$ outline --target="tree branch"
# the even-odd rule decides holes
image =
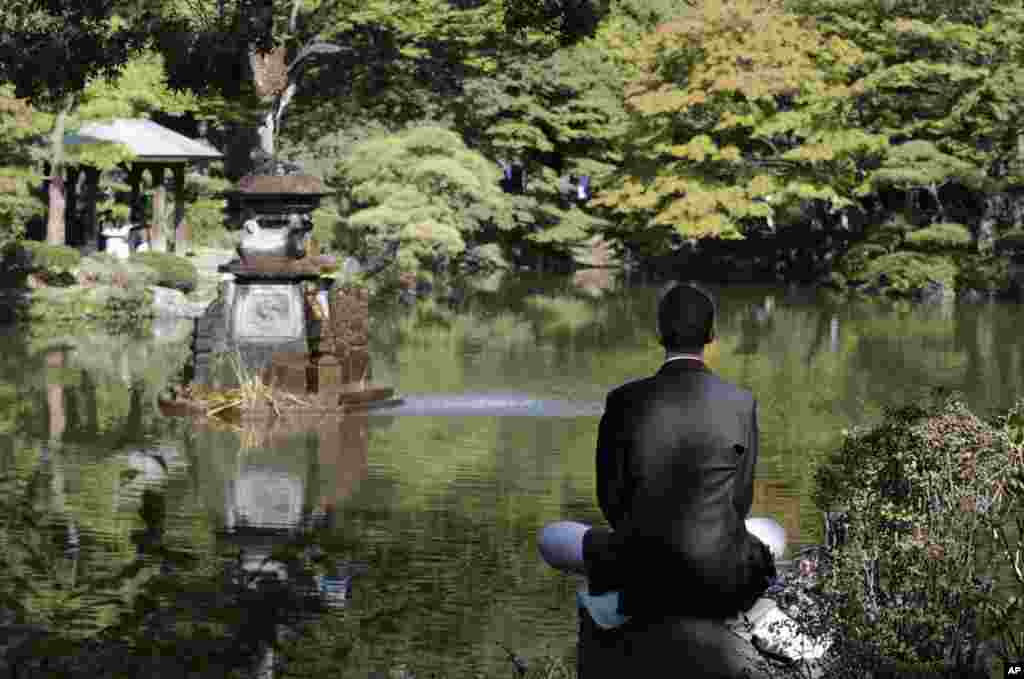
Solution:
[[[289,23],[289,32],[292,36],[295,34],[297,23],[298,12],[302,2],[302,0],[293,0],[292,10]]]

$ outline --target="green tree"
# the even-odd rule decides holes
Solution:
[[[117,18],[113,3],[93,0],[79,3],[55,3],[36,0],[16,0],[7,5],[0,19],[0,83],[14,84],[14,96],[26,99],[38,108],[55,116],[52,129],[50,162],[53,170],[49,200],[50,206],[46,240],[51,243],[64,244],[64,192],[62,168],[64,162],[63,137],[68,115],[77,105],[77,98],[90,81],[99,76],[113,79],[142,44],[144,39],[139,29]]]
[[[772,217],[778,208],[809,199],[822,199],[841,207],[871,189],[858,171],[858,162],[881,153],[887,144],[884,136],[873,135],[848,124],[848,104],[858,85],[850,83],[865,56],[851,44],[838,37],[827,38],[773,1],[749,0],[733,3],[705,0],[676,20],[663,24],[626,54],[639,72],[626,91],[628,108],[635,114],[624,166],[615,188],[594,201],[656,231],[647,238],[655,243],[664,242],[665,226],[688,238],[742,238],[748,224]]]
[[[114,80],[99,76],[92,77],[81,91],[68,99],[69,104],[57,114],[26,104],[19,108],[16,100],[10,100],[8,120],[18,125],[19,131],[16,138],[23,151],[16,159],[20,162],[46,160],[54,166],[50,195],[50,216],[47,242],[64,244],[64,189],[59,168],[66,162],[84,163],[106,171],[134,157],[125,145],[102,142],[64,147],[63,140],[65,131],[75,130],[87,122],[144,116],[156,111],[176,113],[197,109],[196,97],[189,93],[172,92],[167,86],[162,57],[154,52],[145,50],[128,61]],[[49,130],[48,148],[42,146],[44,130]],[[0,111],[0,121],[4,121],[4,114]]]
[[[350,155],[338,163],[335,182],[354,210],[347,219],[347,228],[377,245],[390,240],[399,242],[397,262],[402,270],[416,270],[437,255],[457,256],[466,248],[466,238],[490,225],[507,230],[514,225],[511,202],[499,187],[500,172],[496,166],[477,152],[470,150],[456,133],[433,126],[420,126],[395,134],[378,135],[355,145]]]
[[[867,132],[888,135],[895,146],[907,142],[932,143],[926,183],[903,182],[905,190],[932,189],[933,179],[963,181],[963,162],[973,166],[976,177],[1000,178],[1007,183],[1019,182],[1021,149],[1017,121],[1023,112],[1024,82],[1019,73],[1024,27],[1024,11],[1015,3],[989,0],[964,3],[894,3],[875,0],[793,0],[793,9],[813,18],[820,32],[827,36],[842,36],[865,54],[861,84],[853,99],[857,124]],[[942,172],[943,167],[956,168],[951,172]],[[938,159],[936,153],[951,157]]]

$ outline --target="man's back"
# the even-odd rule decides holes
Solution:
[[[666,601],[665,593],[679,589],[681,580],[692,604],[694,590],[710,595],[709,608],[729,608],[736,597],[745,601],[760,552],[760,543],[746,533],[744,522],[751,508],[758,436],[755,399],[749,392],[719,379],[699,361],[684,358],[667,361],[655,376],[623,385],[610,393],[599,430],[597,452],[598,500],[614,532],[616,560],[624,562],[625,588],[631,600]]]

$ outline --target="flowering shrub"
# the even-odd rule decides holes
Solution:
[[[1020,532],[1024,502],[1021,447],[1024,442],[1024,401],[1002,419],[987,422],[972,414],[959,398],[939,394],[918,405],[889,409],[880,425],[848,432],[839,450],[832,454],[816,474],[815,503],[822,509],[842,508],[847,514],[846,539],[828,553],[827,568],[821,569],[818,591],[826,613],[818,621],[838,632],[832,654],[843,657],[839,677],[914,673],[988,676],[982,667],[982,642],[998,636],[997,653],[1011,658],[1021,652],[1020,640],[1012,638],[1024,625],[1020,602],[1024,578],[1017,569],[1017,598],[994,591],[1000,563],[1021,560]],[[1011,547],[1005,531],[1011,518],[1018,522],[1018,545]]]

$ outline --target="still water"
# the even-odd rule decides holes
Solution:
[[[18,622],[56,625],[77,587],[132,561],[143,522],[138,513],[144,488],[159,493],[166,509],[165,540],[211,572],[212,555],[247,549],[246,562],[259,561],[287,537],[273,529],[315,524],[329,553],[364,566],[351,581],[350,598],[318,625],[293,669],[308,676],[361,676],[405,666],[419,677],[511,676],[506,647],[526,658],[573,656],[576,581],[546,569],[536,554],[535,531],[556,518],[600,522],[594,494],[593,456],[598,417],[358,417],[212,426],[160,416],[155,397],[185,362],[187,340],[106,337],[30,339],[11,331],[0,344],[0,470],[6,481],[35,489],[24,526],[9,517],[0,530],[0,547],[7,551],[37,532],[56,555],[44,564],[8,558],[0,576],[0,603]],[[793,549],[821,541],[821,516],[810,500],[816,460],[837,445],[843,428],[879,419],[882,406],[915,398],[925,386],[959,388],[979,412],[1009,406],[1022,390],[1021,308],[1011,304],[933,308],[881,303],[836,303],[809,289],[731,287],[720,290],[719,336],[711,363],[720,374],[753,390],[759,401],[762,443],[752,512],[782,521]],[[599,403],[613,386],[655,372],[663,356],[655,336],[655,288],[614,287],[601,296],[576,290],[568,281],[518,276],[474,294],[457,312],[439,306],[375,311],[371,328],[374,381],[407,393],[519,392],[552,399]],[[91,630],[112,624],[129,610],[140,584],[138,575],[121,590],[121,603],[90,604]],[[74,525],[77,545],[72,559],[67,549],[67,525]],[[21,502],[13,489],[5,499]]]

